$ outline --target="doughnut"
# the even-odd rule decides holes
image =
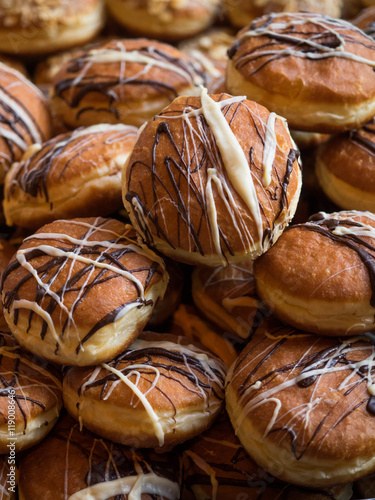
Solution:
[[[249,262],[230,266],[222,266],[217,268],[199,267],[195,268],[192,275],[192,296],[195,304],[204,315],[219,327],[232,335],[238,340],[244,341],[251,337],[255,329],[261,324],[264,312],[264,308],[256,293],[253,272],[253,262]]]
[[[167,44],[144,39],[127,40],[114,40],[83,51],[60,68],[53,80],[51,103],[55,112],[62,122],[72,128],[104,122],[113,123],[122,123],[139,126],[159,112],[177,96],[197,94],[199,85],[204,83],[203,75],[198,73],[192,61],[179,50]]]
[[[99,124],[60,135],[41,145],[33,145],[26,152],[21,162],[14,163],[7,174],[4,187],[4,210],[7,226],[16,225],[34,230],[48,223],[61,218],[88,217],[99,215],[106,216],[112,214],[123,206],[121,196],[122,187],[121,176],[123,166],[136,140],[137,130],[134,126]]]
[[[227,94],[211,95],[202,87],[200,97],[179,97],[142,129],[125,168],[123,191],[124,204],[134,225],[147,243],[172,259],[194,265],[220,266],[254,259],[275,242],[294,214],[299,196],[301,184],[301,170],[298,161],[298,153],[290,137],[285,121],[261,106],[243,97],[233,97]]]
[[[192,305],[181,304],[174,314],[170,329],[170,333],[177,335],[183,335],[196,342],[208,349],[217,356],[229,367],[230,367],[237,357],[237,352],[230,339],[225,335],[224,331],[218,330],[216,326],[205,320],[199,315],[199,311]]]
[[[317,13],[334,17],[340,17],[342,4],[342,0],[334,0],[330,1],[324,0],[256,0],[252,1],[244,0],[224,0],[224,5],[226,14],[231,24],[237,28],[242,28],[248,25],[256,18],[268,13],[277,12],[293,12],[304,11]]]
[[[335,133],[360,127],[375,115],[375,81],[373,77],[375,64],[375,41],[353,25],[346,21],[308,13],[282,14],[273,13],[257,19],[240,32],[228,53],[230,60],[227,67],[227,90],[235,95],[244,94],[286,118],[291,128],[303,131],[326,133]]]
[[[0,334],[0,384],[2,396],[0,400],[0,454],[9,454],[12,446],[14,451],[23,450],[34,445],[47,435],[57,421],[62,405],[62,386],[59,378],[45,360],[32,355],[22,350],[9,332],[3,331]]]
[[[14,458],[7,457],[3,456],[5,457],[0,457],[0,500],[17,500],[16,492],[16,488],[18,481],[18,471],[15,460]]]
[[[192,39],[183,41],[179,45],[180,50],[195,60],[200,67],[201,72],[206,73],[206,87],[210,93],[220,93],[226,91],[225,84],[225,77],[227,62],[227,51],[233,43],[234,36],[230,30],[226,29],[217,29],[217,28]]]
[[[21,459],[19,487],[20,500],[34,500],[39,497],[45,500],[68,500],[98,499],[105,500],[110,498],[125,499],[131,498],[135,500],[177,500],[180,496],[179,473],[179,458],[172,452],[157,455],[147,450],[134,450],[104,440],[84,430],[80,431],[79,424],[69,417],[63,417],[50,436]]]
[[[104,25],[104,8],[102,0],[66,0],[62,2],[58,0],[39,1],[31,0],[12,0],[2,2],[0,10],[0,51],[6,53],[14,55],[39,55],[53,52],[84,43],[96,36]]]
[[[372,120],[359,129],[334,136],[319,148],[316,158],[316,173],[321,187],[325,193],[338,207],[349,210],[358,210],[375,212],[375,119]]]
[[[375,347],[364,335],[343,339],[317,336],[289,327],[290,335],[283,331],[281,336],[271,330],[261,337],[255,337],[250,341],[231,368],[228,374],[226,390],[226,407],[236,434],[244,448],[256,462],[281,480],[306,487],[323,488],[349,482],[372,473],[375,469],[375,458],[373,453],[375,436],[375,383]]]
[[[132,33],[150,38],[154,37],[158,39],[167,40],[180,40],[197,34],[208,28],[213,22],[219,10],[220,0],[107,0],[107,5],[110,13],[115,20]]]
[[[152,329],[160,326],[170,318],[178,307],[180,303],[184,285],[184,269],[180,264],[170,259],[164,259],[167,271],[169,276],[169,280],[165,294],[163,299],[158,301],[155,305],[147,325],[147,329]]]
[[[182,496],[183,500],[206,499],[226,500],[230,499],[247,500],[328,500],[350,500],[352,496],[352,484],[336,486],[325,490],[311,488],[307,489],[280,481],[273,476],[270,471],[261,469],[248,455],[235,435],[227,414],[223,412],[208,431],[194,439],[185,449],[182,456],[183,468],[183,488]]]
[[[3,184],[5,174],[13,162],[20,160],[23,154],[29,146],[35,143],[41,143],[49,139],[52,134],[52,127],[50,113],[45,99],[37,87],[36,87],[19,72],[1,63],[0,64],[0,111],[1,115],[0,132],[0,184]]]
[[[298,328],[323,335],[342,336],[363,333],[374,329],[375,299],[375,214],[369,212],[343,211],[330,214],[321,212],[311,217],[309,222],[291,226],[271,249],[254,263],[254,274],[258,294],[269,306],[280,319]]]
[[[353,24],[365,32],[370,37],[374,38],[375,34],[375,5],[362,10],[355,19],[351,20]]]
[[[64,404],[71,415],[89,430],[113,441],[138,448],[151,448],[166,450],[195,436],[208,428],[223,406],[226,366],[220,359],[193,343],[189,339],[168,334],[159,334],[144,332],[131,346],[109,363],[103,363],[95,367],[70,368],[64,377],[63,386]]]
[[[116,220],[97,217],[55,221],[39,229],[36,233],[25,239],[2,276],[3,305],[5,318],[17,341],[24,347],[34,353],[58,364],[77,365],[91,365],[110,360],[133,342],[150,317],[155,302],[163,296],[167,285],[168,277],[162,260],[147,248],[136,243],[133,228]]]

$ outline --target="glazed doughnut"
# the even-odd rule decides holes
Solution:
[[[155,305],[147,325],[147,329],[152,329],[161,325],[170,318],[178,307],[181,301],[181,298],[184,285],[184,268],[178,263],[170,259],[164,259],[167,271],[169,276],[169,280],[165,294],[163,299],[158,301]]]
[[[11,1],[3,1],[0,8],[0,51],[15,55],[33,55],[49,53],[84,43],[96,36],[104,25],[104,8],[102,0],[64,0],[64,2],[57,0],[38,1],[32,0],[13,0]]]
[[[291,335],[278,336],[271,331],[261,338],[252,339],[232,366],[227,378],[226,397],[227,409],[236,434],[249,454],[258,464],[282,480],[307,487],[323,488],[352,481],[375,471],[375,458],[373,453],[375,436],[375,363],[375,346],[368,342],[366,337],[357,336],[343,340],[306,334],[302,331],[295,331],[290,327]]]
[[[291,139],[285,121],[261,106],[243,97],[233,97],[227,94],[210,95],[202,88],[200,97],[179,97],[143,128],[127,164],[123,187],[124,203],[132,221],[148,245],[155,247],[164,254],[176,260],[195,265],[199,264],[215,267],[254,259],[275,242],[294,214],[300,193],[301,175],[297,152]]]
[[[77,365],[90,365],[110,360],[133,342],[150,317],[155,302],[163,296],[167,285],[168,277],[162,260],[147,248],[136,243],[133,228],[116,220],[99,218],[60,220],[44,226],[33,235],[25,239],[3,275],[2,284],[4,316],[17,341],[28,350],[58,364]]]
[[[210,93],[220,93],[226,91],[225,80],[225,75],[227,63],[227,52],[234,40],[234,36],[230,30],[226,29],[214,29],[191,40],[181,42],[179,46],[180,50],[196,61],[200,66],[202,72],[206,74],[206,87]]]
[[[199,85],[204,83],[203,75],[198,74],[195,66],[187,56],[172,46],[158,42],[144,39],[115,40],[84,51],[65,64],[54,77],[51,102],[57,115],[67,126],[74,128],[102,122],[121,123],[139,126],[159,112],[177,96],[197,94]]]
[[[154,37],[158,39],[167,40],[180,40],[197,34],[208,28],[213,22],[219,10],[220,0],[111,0],[107,0],[107,5],[113,18],[128,30],[136,34],[150,38]]]
[[[15,464],[15,459],[8,457],[0,457],[0,500],[16,500],[16,488],[18,481],[18,470]],[[7,463],[9,459],[10,463]]]
[[[262,323],[264,308],[256,293],[253,272],[253,261],[245,263],[215,268],[196,267],[192,275],[192,296],[195,304],[203,314],[219,327],[231,334],[238,340],[245,340],[252,336],[253,332]]]
[[[265,255],[258,259],[254,265],[254,273],[258,294],[271,308],[278,317],[287,323],[301,329],[323,335],[343,336],[363,333],[374,328],[375,300],[375,214],[368,212],[344,211],[336,213],[328,214],[322,212],[311,217],[309,222],[292,226]]]
[[[352,484],[337,486],[324,490],[312,488],[306,489],[301,487],[285,483],[277,479],[268,471],[261,469],[248,455],[235,435],[227,414],[223,412],[208,431],[194,439],[190,445],[183,451],[183,476],[184,476],[182,496],[183,500],[206,499],[226,500],[230,499],[259,500],[273,500],[277,499],[290,500],[324,500],[328,498],[332,500],[350,500],[352,496]]]
[[[7,225],[12,227],[13,224],[35,230],[45,224],[60,218],[89,217],[98,215],[107,216],[122,208],[121,191],[121,172],[136,140],[137,128],[121,124],[99,124],[60,135],[41,145],[33,145],[26,152],[21,162],[13,164],[6,176],[4,190],[4,211]]]
[[[374,38],[375,34],[375,5],[362,10],[356,18],[352,20],[353,24],[362,30],[369,36]]]
[[[286,118],[291,128],[304,131],[331,133],[340,132],[361,126],[375,115],[375,81],[373,77],[375,64],[375,42],[352,24],[345,21],[310,13],[280,14],[271,13],[256,20],[248,27],[239,32],[235,41],[228,53],[230,60],[227,69],[227,86],[229,91],[235,95],[246,95]]]
[[[142,448],[168,449],[197,435],[208,428],[221,409],[223,403],[226,366],[219,358],[195,345],[188,339],[171,335],[147,332],[142,334],[131,346],[111,362],[102,364],[96,367],[78,368],[71,368],[64,377],[63,386],[64,403],[70,414],[89,430],[115,442]]]
[[[338,207],[350,210],[367,210],[375,213],[375,119],[373,119],[358,130],[353,130],[347,133],[334,136],[319,148],[316,158],[316,174],[324,192]]]
[[[334,17],[340,17],[342,4],[342,0],[335,0],[331,1],[323,0],[256,0],[252,1],[244,0],[224,0],[225,12],[231,24],[237,28],[242,28],[248,25],[256,18],[272,12],[296,12],[300,11],[317,13]]]
[[[47,103],[41,92],[19,72],[8,67],[0,63],[0,112],[2,117],[0,127],[0,183],[2,184],[6,173],[12,163],[20,160],[23,154],[29,146],[35,143],[41,143],[49,139],[52,134],[52,128],[51,119]]]
[[[25,449],[34,445],[47,435],[57,421],[62,405],[62,387],[59,379],[47,362],[22,350],[9,332],[0,332],[0,384],[2,396],[0,400],[0,454],[9,454],[9,449],[10,442],[14,442],[14,451]]]
[[[181,304],[178,309],[174,312],[172,323],[170,327],[170,333],[177,335],[183,335],[196,342],[208,349],[217,356],[229,367],[230,367],[237,357],[237,353],[232,343],[224,331],[218,330],[216,326],[203,319],[199,314],[199,311],[192,305]]]
[[[179,458],[173,453],[156,454],[145,450],[132,450],[120,445],[114,444],[99,438],[84,430],[79,431],[79,424],[69,417],[65,417],[56,427],[51,435],[39,445],[22,458],[20,465],[20,475],[19,488],[20,500],[34,500],[38,498],[45,500],[57,500],[112,499],[126,499],[131,498],[135,500],[178,500],[180,494],[179,475]]]

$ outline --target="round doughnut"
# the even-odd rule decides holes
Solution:
[[[235,433],[248,453],[260,466],[271,471],[278,479],[307,487],[322,488],[350,482],[375,471],[375,458],[373,452],[375,442],[375,346],[364,336],[351,337],[344,340],[307,334],[290,328],[290,335],[278,336],[278,328],[274,335],[272,330],[262,337],[255,337],[250,341],[231,368],[228,374],[226,392],[226,405]]]
[[[342,5],[342,0],[259,0],[252,1],[244,0],[224,0],[225,12],[231,24],[237,28],[242,28],[248,25],[256,18],[268,13],[277,12],[296,12],[301,11],[318,13],[324,15],[335,17],[340,17]]]
[[[26,0],[14,0],[2,2],[0,10],[0,52],[16,55],[34,55],[50,53],[84,43],[96,36],[104,25],[104,6],[102,0],[82,0],[78,1],[72,0],[48,0],[44,1]]]
[[[219,10],[220,0],[166,0],[162,1],[158,0],[107,0],[107,5],[113,18],[128,30],[136,34],[150,38],[154,37],[158,39],[167,40],[180,40],[197,34],[208,28],[213,22]]]
[[[137,137],[137,128],[120,124],[101,124],[79,129],[60,135],[41,145],[33,145],[26,152],[21,162],[14,163],[7,174],[4,187],[4,210],[7,226],[17,225],[35,230],[45,224],[60,218],[89,217],[98,215],[107,216],[123,207],[121,196],[122,185],[121,180],[122,169],[132,149]]]
[[[12,163],[20,160],[23,154],[29,146],[35,143],[41,143],[49,139],[52,134],[52,127],[50,113],[45,99],[37,87],[36,87],[19,72],[5,65],[0,63],[0,113],[2,117],[0,127],[0,183],[2,184],[6,173]]]
[[[336,213],[328,214],[322,212],[311,217],[309,222],[292,226],[267,253],[254,263],[254,275],[259,296],[266,302],[278,317],[287,323],[301,329],[323,335],[343,336],[363,333],[374,328],[375,300],[375,214],[368,212],[344,211]]]
[[[253,259],[265,251],[279,236],[294,214],[300,193],[301,175],[297,152],[291,139],[285,121],[261,106],[242,97],[233,97],[227,94],[210,95],[202,88],[200,97],[179,97],[143,128],[129,158],[124,176],[123,193],[124,203],[132,221],[148,245],[153,246],[172,259],[195,265],[199,264],[215,267]]]
[[[31,447],[45,437],[57,421],[62,405],[62,389],[61,382],[47,362],[22,350],[9,332],[1,331],[0,336],[0,389],[3,397],[0,398],[0,454],[9,454],[11,444],[14,452]]]
[[[142,334],[131,346],[111,362],[94,367],[79,368],[73,367],[66,373],[63,383],[64,404],[71,415],[89,430],[115,442],[142,448],[168,449],[197,435],[208,428],[221,409],[223,403],[226,366],[221,360],[184,337],[147,332]]]
[[[164,259],[167,271],[169,276],[169,280],[165,294],[163,299],[158,301],[155,305],[147,325],[147,329],[152,329],[160,326],[171,317],[180,304],[184,285],[184,268],[178,263],[170,259]]]
[[[182,496],[183,500],[206,499],[226,500],[230,499],[247,500],[328,500],[350,500],[352,496],[352,484],[337,486],[323,490],[313,488],[305,489],[301,487],[285,483],[272,476],[270,468],[263,470],[250,458],[235,435],[227,414],[223,412],[208,431],[194,439],[184,451],[182,456],[183,468],[183,488]]]
[[[251,337],[254,331],[262,321],[264,308],[256,293],[253,272],[253,261],[229,266],[224,266],[216,268],[200,267],[195,268],[192,275],[192,296],[195,304],[204,315],[219,327],[232,335],[238,340],[244,341]]]
[[[316,158],[316,173],[321,187],[327,196],[340,208],[351,210],[367,210],[375,213],[375,118],[359,129],[334,136],[319,148]]]
[[[179,95],[191,95],[199,92],[198,85],[204,83],[203,75],[199,74],[192,61],[179,50],[169,45],[145,39],[113,40],[82,52],[60,68],[53,81],[51,103],[57,115],[67,126],[74,128],[103,122],[114,123],[122,123],[139,126],[159,112]]]
[[[65,417],[58,424],[50,436],[21,459],[19,487],[20,500],[34,500],[39,497],[45,500],[54,500],[111,499],[126,499],[131,498],[135,500],[178,500],[180,494],[179,475],[179,458],[173,453],[156,454],[146,450],[135,450],[103,440],[84,430],[80,431],[79,424],[69,417]]]
[[[167,285],[168,277],[162,260],[147,248],[136,243],[133,228],[116,220],[99,217],[56,221],[41,228],[33,235],[26,238],[3,274],[2,285],[4,316],[17,341],[28,350],[58,364],[77,365],[91,365],[111,359],[132,343],[148,321],[156,301],[163,297]]]
[[[18,481],[18,471],[15,460],[14,458],[3,456],[5,457],[0,457],[0,500],[17,500],[16,489]]]
[[[362,10],[355,19],[351,20],[353,24],[365,32],[370,37],[374,38],[375,34],[375,5]]]
[[[291,128],[304,131],[327,133],[335,133],[359,127],[375,115],[375,81],[373,77],[375,64],[375,41],[349,22],[309,13],[281,14],[272,13],[256,20],[240,32],[228,53],[230,59],[227,69],[227,89],[235,95],[246,95],[286,118]]]
[[[183,335],[195,342],[197,342],[208,349],[217,356],[229,367],[230,367],[237,357],[237,353],[235,348],[224,331],[218,330],[216,326],[203,319],[199,314],[199,311],[192,305],[181,304],[178,309],[174,312],[172,323],[170,327],[170,333],[177,335]]]

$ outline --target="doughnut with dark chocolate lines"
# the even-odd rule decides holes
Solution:
[[[45,500],[87,500],[91,499],[104,500],[110,499],[123,500],[178,500],[180,496],[179,457],[173,453],[156,454],[145,450],[136,450],[109,442],[85,430],[80,430],[79,424],[69,417],[65,417],[59,423],[49,437],[23,457],[20,464],[20,478],[19,487],[20,497],[24,500],[34,500],[39,497]]]
[[[197,435],[209,427],[222,408],[224,393],[224,383],[227,369],[225,364],[217,357],[185,337],[147,332],[143,332],[137,340],[121,354],[111,361],[94,367],[80,368],[74,367],[69,370],[64,378],[63,387],[64,403],[70,414],[90,430],[106,438],[126,445],[144,448],[168,449]]]
[[[135,127],[118,124],[101,124],[79,129],[73,132],[58,136],[43,144],[30,147],[26,152],[21,162],[14,163],[6,176],[4,192],[4,210],[7,226],[15,225],[35,230],[45,224],[61,218],[88,217],[99,215],[106,216],[114,213],[122,207],[121,194],[121,176],[123,167],[136,139],[137,131]]]
[[[25,351],[18,345],[9,331],[1,331],[0,336],[0,454],[9,454],[9,447],[10,441],[14,441],[15,450],[19,451],[30,447],[36,444],[48,434],[57,421],[62,405],[62,384],[57,371],[44,360]]]
[[[284,119],[244,97],[222,94],[210,95],[202,88],[200,97],[179,97],[142,129],[126,167],[123,188],[124,203],[134,224],[148,245],[154,246],[167,256],[186,263],[213,266],[226,265],[254,259],[275,242],[294,214],[299,196],[301,184],[301,171],[298,159],[299,155],[290,136]]]
[[[311,217],[308,222],[292,226],[287,230],[272,249],[254,263],[254,273],[258,294],[274,311],[275,315],[287,323],[301,329],[323,335],[341,336],[359,334],[375,329],[375,214],[370,212],[350,211],[327,214],[322,212]]]
[[[274,475],[283,480],[307,487],[326,487],[349,482],[369,474],[375,470],[374,444],[375,434],[375,347],[364,335],[343,339],[320,337],[289,327],[290,335],[283,329],[280,337],[277,328],[252,339],[233,365],[228,375],[226,391],[226,405],[234,429],[242,444],[249,454],[260,466],[273,471]]]
[[[375,115],[375,41],[349,22],[311,13],[280,14],[272,13],[255,20],[240,32],[228,53],[230,60],[227,67],[227,90],[236,95],[244,94],[286,118],[292,129],[326,133],[335,133],[359,127]]]
[[[375,213],[375,119],[372,120],[359,129],[334,136],[319,147],[316,157],[316,173],[321,187],[328,197],[332,201],[340,208],[348,210],[367,210]]]
[[[112,123],[122,123],[139,126],[159,112],[179,95],[196,95],[199,90],[198,86],[205,83],[204,74],[199,73],[190,58],[172,46],[155,41],[143,39],[115,40],[86,49],[66,63],[54,77],[51,103],[59,119],[67,126],[73,128],[105,122]]]
[[[18,342],[32,352],[59,364],[76,365],[91,365],[111,359],[134,341],[149,319],[156,301],[164,295],[168,279],[163,260],[145,246],[136,243],[134,228],[113,219],[93,218],[60,220],[44,226],[33,235],[26,238],[2,276],[3,307],[6,321]]]
[[[51,138],[52,132],[51,116],[45,98],[39,90],[19,72],[8,67],[0,63],[0,182],[3,183],[5,174],[13,162],[20,160],[23,154],[29,146],[35,143],[41,143]]]

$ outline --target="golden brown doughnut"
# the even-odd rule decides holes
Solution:
[[[0,51],[15,55],[33,55],[49,53],[84,43],[93,38],[102,28],[104,24],[104,6],[102,0],[66,0],[62,1],[58,0],[6,0],[1,2],[0,11]]]
[[[375,213],[375,119],[372,120],[359,129],[335,136],[322,145],[318,150],[316,158],[316,173],[321,187],[326,194],[338,207],[349,210],[367,210]]]
[[[159,112],[177,96],[197,94],[199,85],[204,83],[203,75],[197,73],[197,69],[188,57],[177,49],[167,44],[144,39],[127,40],[116,40],[85,50],[64,65],[54,77],[51,102],[57,115],[67,126],[74,128],[103,122],[114,123],[123,123],[139,126]]]
[[[250,0],[224,0],[225,11],[232,25],[238,28],[242,28],[249,24],[256,18],[268,13],[277,12],[296,12],[300,11],[317,13],[334,17],[340,17],[343,0]]]
[[[278,14],[273,13],[257,19],[249,26],[240,31],[228,54],[230,59],[227,69],[227,86],[229,91],[235,95],[246,95],[286,118],[291,128],[304,131],[328,133],[335,133],[359,127],[375,115],[375,81],[374,77],[375,57],[375,42],[352,24],[345,21],[310,13]]]
[[[9,332],[0,332],[0,395],[0,454],[9,454],[11,458],[15,458],[15,452],[33,446],[46,436],[55,424],[58,418],[62,405],[62,386],[57,374],[46,361],[22,350]]]
[[[48,500],[116,499],[128,499],[128,493],[135,500],[178,500],[180,492],[179,477],[179,457],[173,453],[156,454],[145,450],[134,450],[104,440],[84,430],[80,431],[79,424],[69,417],[65,417],[58,424],[51,435],[38,446],[30,451],[21,459],[19,488],[20,500],[34,500],[38,498]]]
[[[71,368],[64,377],[63,388],[64,403],[70,414],[88,429],[106,438],[126,445],[144,448],[168,449],[197,435],[208,428],[222,408],[224,393],[224,382],[227,370],[225,364],[217,357],[193,343],[189,339],[168,334],[156,334],[145,331],[131,346],[111,362],[102,364],[96,367]]]
[[[33,145],[26,152],[21,162],[14,163],[6,176],[4,190],[4,210],[7,226],[17,225],[35,230],[45,224],[61,218],[90,217],[98,215],[105,216],[112,214],[122,207],[121,192],[121,172],[136,140],[137,128],[122,124],[100,124],[80,129],[60,135],[41,145]]]
[[[192,296],[195,304],[204,315],[221,328],[242,341],[247,340],[261,323],[263,318],[264,308],[256,293],[253,271],[253,262],[250,262],[215,268],[196,267],[192,275]]]
[[[230,367],[237,357],[237,352],[231,341],[224,331],[219,329],[214,325],[201,317],[198,310],[192,305],[181,304],[178,309],[174,312],[172,323],[170,327],[170,333],[177,335],[183,335],[196,342],[208,349],[217,356],[229,367]]]
[[[267,253],[254,263],[254,273],[258,294],[270,307],[279,318],[293,326],[323,335],[347,335],[358,334],[374,329],[375,299],[375,214],[368,212],[344,211],[336,213],[328,214],[322,212],[311,217],[309,222],[290,227]]]
[[[294,214],[300,192],[301,175],[297,152],[291,139],[285,121],[261,106],[242,97],[233,97],[227,94],[210,95],[202,88],[200,97],[179,97],[142,129],[127,164],[123,187],[124,203],[132,221],[148,245],[154,246],[164,254],[181,262],[205,265],[214,267],[253,259],[265,251],[279,236]]]
[[[236,434],[249,454],[258,464],[280,479],[302,486],[318,488],[349,482],[373,472],[375,468],[374,445],[375,431],[375,348],[363,335],[342,340],[308,334],[289,327],[290,336],[274,334],[271,330],[263,337],[254,337],[249,343],[232,366],[227,378],[226,399],[227,409]]]
[[[29,146],[35,143],[41,143],[49,139],[52,134],[52,128],[51,119],[47,103],[41,92],[19,72],[8,67],[0,63],[0,112],[1,116],[0,131],[0,183],[2,184],[6,173],[12,163],[20,160],[23,154]]]
[[[154,37],[161,40],[180,40],[197,34],[203,31],[212,24],[218,12],[220,4],[220,0],[112,0],[106,0],[108,8],[114,19],[128,30],[138,35],[150,38]]]
[[[33,235],[26,238],[4,273],[2,283],[4,314],[9,327],[19,343],[32,352],[59,364],[76,365],[91,365],[111,359],[134,341],[147,322],[156,301],[164,295],[168,279],[163,261],[147,248],[136,243],[133,228],[116,220],[99,218],[85,219],[60,220],[44,226]]]
[[[262,469],[251,459],[242,446],[235,434],[226,412],[223,412],[208,431],[194,439],[185,449],[182,456],[184,478],[182,496],[182,500],[201,500],[206,499],[227,500],[231,499],[250,500],[350,500],[352,496],[352,484],[337,486],[323,490],[312,488],[307,489],[280,481],[271,475],[270,471]]]

